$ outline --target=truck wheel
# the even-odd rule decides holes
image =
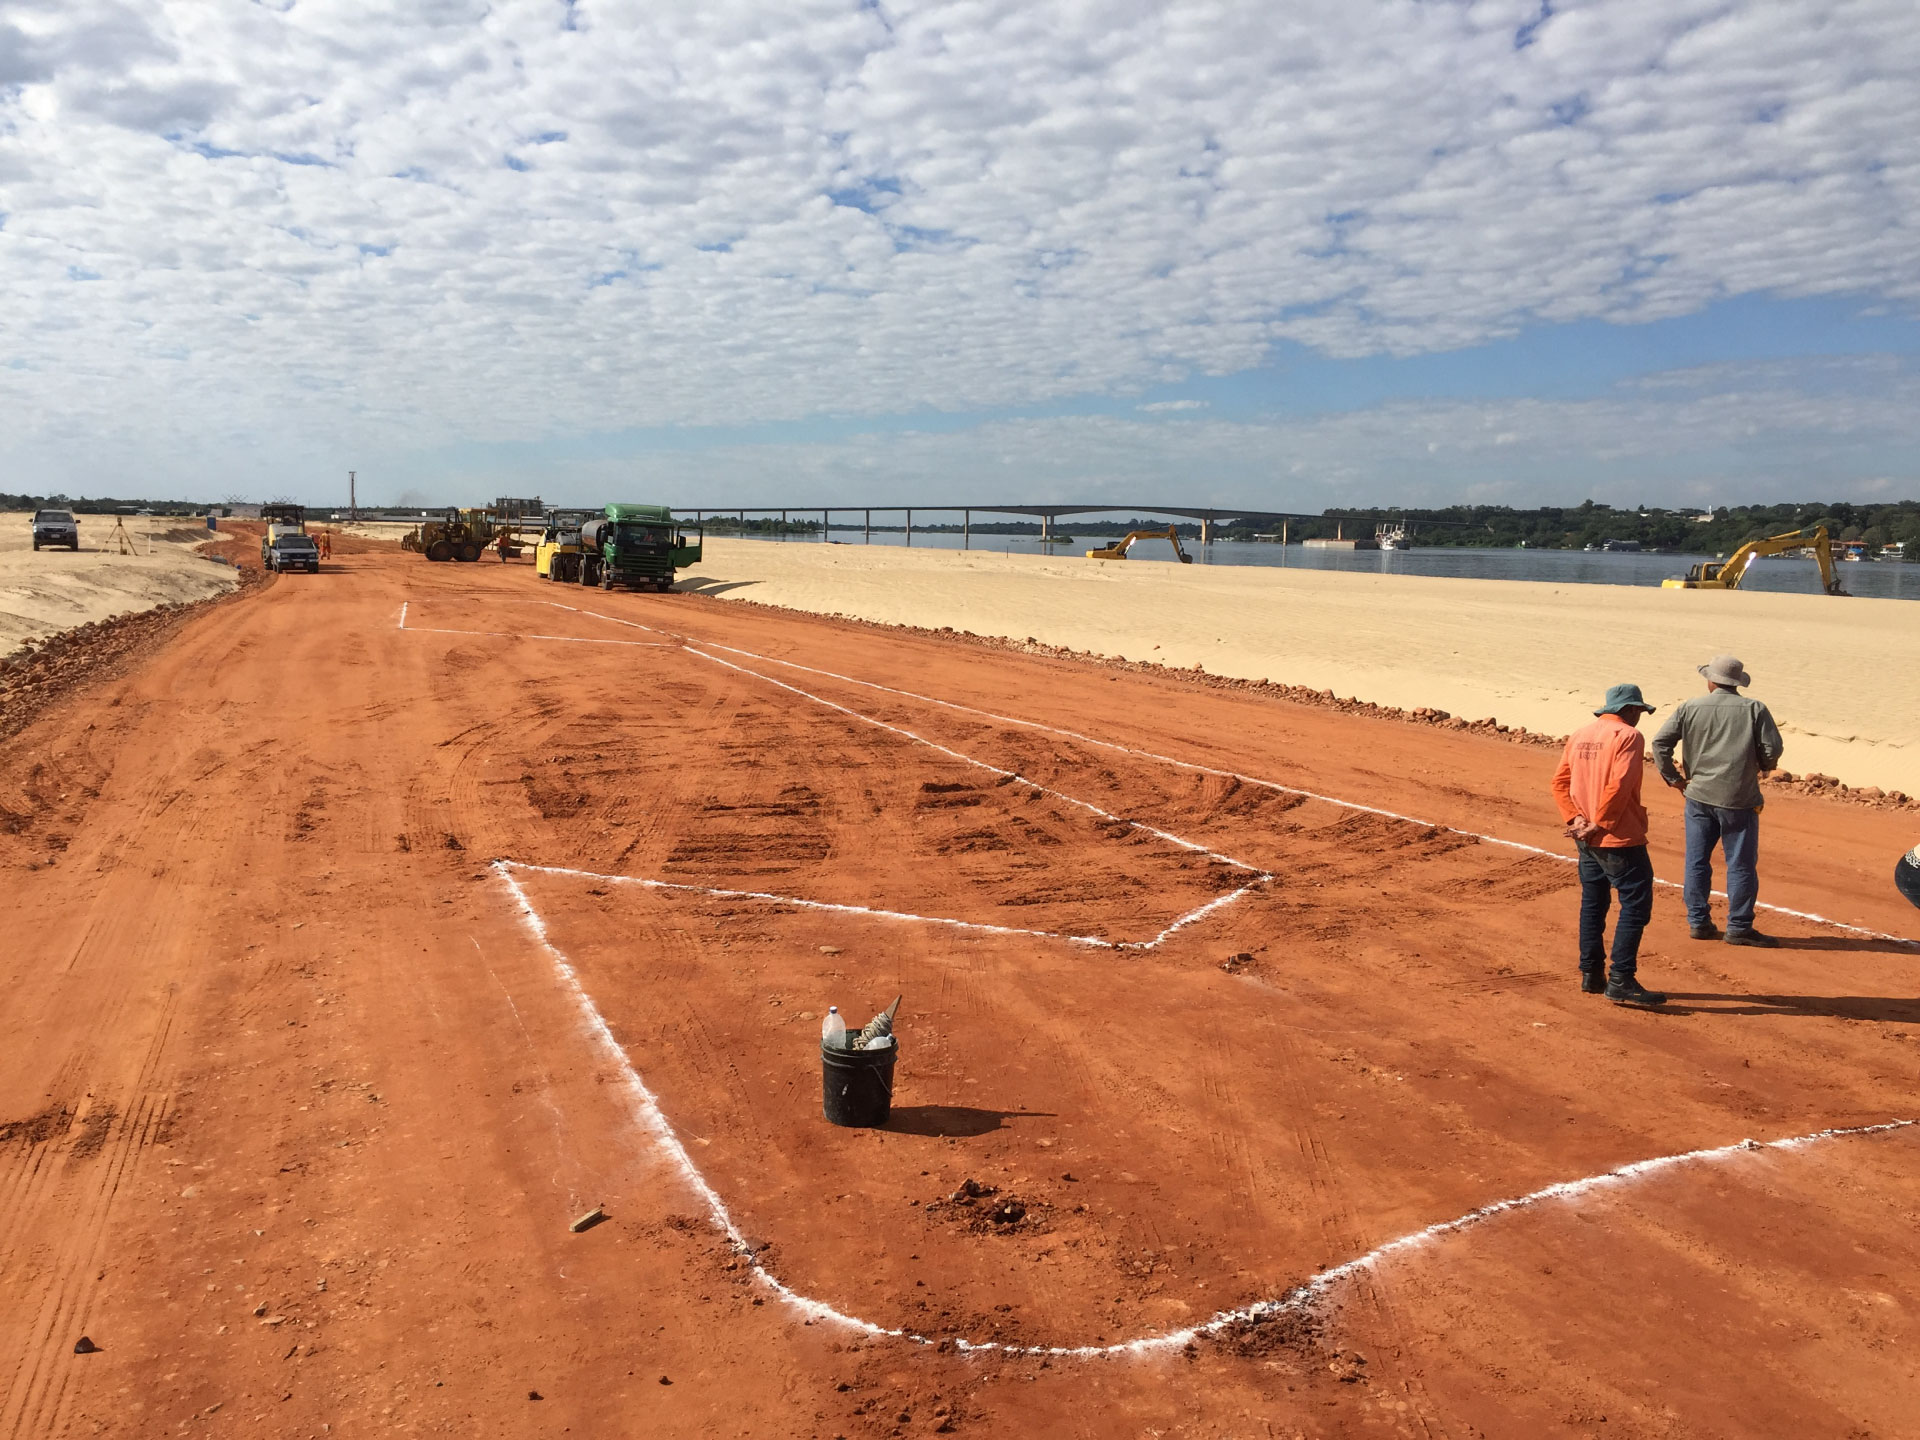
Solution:
[[[452,558],[453,548],[450,542],[444,538],[439,538],[430,543],[425,549],[424,553],[428,561],[443,562]]]
[[[33,550],[37,552],[41,549],[41,541],[36,537],[33,542]]]
[[[455,550],[456,559],[462,562],[474,562],[480,558],[481,548],[478,544],[472,541],[467,541],[460,544]]]

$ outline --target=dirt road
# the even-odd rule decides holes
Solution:
[[[1543,752],[1101,669],[707,600],[548,587],[525,565],[442,565],[346,539],[320,576],[284,576],[188,624],[141,669],[70,699],[3,747],[0,1060],[0,1435],[250,1435],[1890,1436],[1920,1434],[1920,1127],[1763,1143],[1920,1117],[1920,952],[1889,939],[1916,929],[1886,876],[1912,837],[1899,816],[1788,798],[1767,810],[1763,899],[1858,928],[1767,915],[1789,948],[1759,953],[1688,941],[1675,892],[1660,893],[1642,974],[1675,994],[1668,1014],[1635,1013],[1577,993],[1572,874],[1557,852]],[[837,1131],[821,1121],[816,1033],[828,1002],[859,1019],[903,992],[895,1121],[886,1131]],[[1719,1152],[1540,1198],[1392,1249],[1389,1242],[1548,1186],[1699,1149]],[[1677,809],[1655,795],[1659,873],[1676,876]]]

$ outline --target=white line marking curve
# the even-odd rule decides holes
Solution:
[[[552,940],[545,923],[511,872],[517,863],[496,859],[491,866],[516,901],[524,927],[550,958],[558,981],[577,1009],[584,1033],[592,1047],[623,1076],[631,1113],[707,1209],[709,1221],[760,1282],[809,1323],[819,1320],[870,1335],[929,1347],[949,1340],[959,1351],[1083,1359],[1136,1358],[1170,1350],[1250,1324],[1311,1308],[1341,1283],[1388,1260],[1502,1216],[1554,1200],[1574,1200],[1687,1164],[1718,1162],[1753,1152],[1796,1150],[1818,1142],[1887,1133],[1920,1124],[1920,1119],[1899,1119],[1860,1126],[1834,1128],[1764,1142],[1752,1140],[1649,1159],[1481,1206],[1462,1215],[1392,1239],[1271,1299],[1220,1312],[1195,1325],[1115,1343],[1080,1346],[1025,1346],[953,1336],[932,1336],[867,1320],[795,1291],[767,1269],[739,1229],[725,1203],[697,1167],[660,1106],[581,983],[578,973]]]

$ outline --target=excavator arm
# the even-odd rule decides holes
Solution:
[[[1812,550],[1819,568],[1825,593],[1832,595],[1845,595],[1833,561],[1828,531],[1822,526],[1809,531],[1793,531],[1744,543],[1724,562],[1705,562],[1691,567],[1687,575],[1663,581],[1664,588],[1739,589],[1750,564],[1757,558],[1782,554],[1803,548]]]
[[[1125,559],[1129,548],[1137,539],[1165,539],[1171,542],[1179,561],[1184,564],[1192,563],[1191,558],[1183,549],[1176,525],[1169,525],[1165,530],[1147,529],[1132,531],[1110,546],[1085,552],[1087,558],[1108,559]]]

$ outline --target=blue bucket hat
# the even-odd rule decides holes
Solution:
[[[1612,714],[1617,715],[1625,708],[1637,708],[1652,714],[1656,708],[1646,703],[1638,684],[1620,683],[1608,687],[1602,707],[1592,713],[1599,715]]]

